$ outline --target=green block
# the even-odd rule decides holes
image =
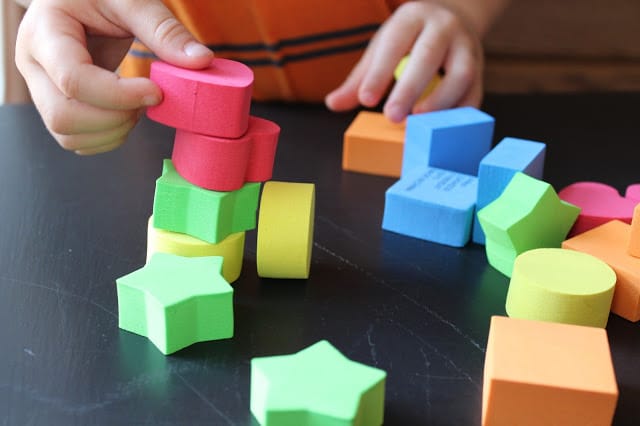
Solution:
[[[486,235],[486,251],[489,263],[499,271],[510,277],[512,273],[515,258],[523,252],[538,248],[559,248],[578,216],[580,209],[573,205],[562,201],[550,184],[518,172],[514,176],[500,197],[479,211],[478,216],[481,226]]]
[[[256,228],[256,213],[259,201],[260,183],[247,183],[237,191],[225,192],[207,190],[194,185],[187,181],[178,174],[170,160],[166,159],[163,163],[163,172],[161,177],[157,178],[153,209],[154,227],[165,230],[186,234],[210,243],[218,243],[233,233],[246,231]]]
[[[383,423],[384,411],[384,389],[387,372],[349,360],[327,341],[321,341],[295,354],[251,359],[251,412],[262,426],[378,426]]]
[[[233,314],[233,289],[224,279],[221,274],[223,257],[184,257],[163,253],[155,253],[144,267],[116,280],[119,312],[119,328],[147,337],[163,354],[169,354],[197,342],[229,338],[233,336],[234,323]]]

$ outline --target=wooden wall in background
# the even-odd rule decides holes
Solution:
[[[485,39],[486,64],[485,87],[487,92],[498,93],[518,93],[572,91],[640,91],[640,0],[514,0]]]

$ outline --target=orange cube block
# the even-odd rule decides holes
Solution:
[[[348,128],[344,135],[342,166],[343,170],[392,177],[400,177],[404,145],[405,125],[391,122],[381,113],[366,111],[361,111]]]
[[[482,422],[482,426],[533,426],[548,425],[579,426],[611,425],[618,397],[618,391],[606,331],[600,328],[492,316],[485,361]]]
[[[632,226],[619,220],[613,220],[562,242],[562,248],[575,250],[590,254],[604,261],[615,271],[617,278],[611,309],[612,312],[626,319],[634,322],[640,320],[640,259],[629,254],[629,242]]]

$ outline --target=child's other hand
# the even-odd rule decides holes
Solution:
[[[34,0],[29,7],[19,28],[16,46],[16,63],[30,90],[32,98],[48,129],[63,148],[82,154],[93,154],[108,151],[122,144],[146,107],[161,102],[162,92],[153,82],[145,78],[120,78],[113,72],[123,58],[135,35],[163,60],[180,66],[198,68],[206,66],[212,58],[212,52],[194,40],[190,34],[158,0]]]
[[[362,57],[343,84],[326,97],[326,106],[335,111],[349,110],[358,106],[374,107],[382,100],[393,80],[394,69],[405,55],[410,54],[410,58],[401,78],[394,86],[389,95],[383,109],[385,115],[394,122],[400,122],[410,113],[417,113],[465,105],[479,106],[482,96],[482,80],[483,58],[482,48],[479,38],[469,24],[453,11],[438,3],[427,1],[413,1],[401,5],[383,25],[373,38]],[[430,95],[416,104],[427,85],[441,68],[445,72],[442,81]]]

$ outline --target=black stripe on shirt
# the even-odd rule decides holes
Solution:
[[[266,50],[268,52],[277,53],[280,48],[290,46],[294,46],[312,43],[322,41],[342,38],[374,31],[379,28],[380,24],[370,24],[344,30],[337,31],[295,38],[285,39],[273,44],[261,43],[237,44],[217,44],[207,45],[215,52],[249,52]],[[245,59],[232,55],[226,58],[236,60],[250,66],[258,67],[261,66],[272,66],[281,67],[290,62],[296,62],[336,54],[360,50],[365,48],[368,43],[368,40],[338,46],[316,49],[305,52],[287,55],[284,55],[280,58],[265,57],[252,59]],[[158,59],[152,52],[142,50],[132,49],[128,53],[135,57],[141,58]]]
[[[208,45],[213,51],[234,51],[245,52],[265,50],[269,52],[276,52],[282,48],[292,46],[296,46],[334,39],[344,38],[376,31],[381,25],[380,24],[368,24],[361,26],[342,30],[299,37],[284,39],[272,44],[264,43],[230,44],[214,44]]]
[[[297,54],[285,55],[280,58],[273,58],[267,57],[251,59],[245,59],[231,56],[225,58],[243,63],[248,66],[258,67],[263,66],[270,66],[281,67],[290,62],[296,62],[337,54],[361,50],[367,46],[368,41],[362,41],[352,44],[315,50]],[[157,56],[151,52],[132,49],[129,53],[135,57],[142,58],[157,59]]]

